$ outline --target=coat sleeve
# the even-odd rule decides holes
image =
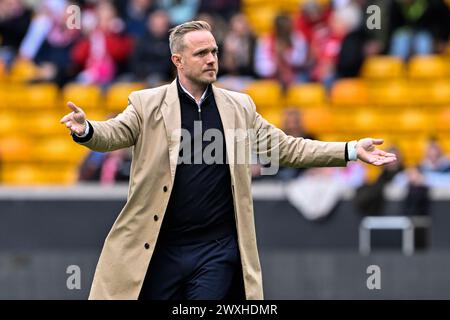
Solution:
[[[107,152],[129,147],[135,144],[141,131],[142,121],[139,97],[134,93],[129,96],[128,105],[125,110],[114,118],[104,121],[88,121],[91,126],[92,132],[88,135],[87,139],[73,139],[78,143],[98,152]]]
[[[253,124],[254,145],[257,147],[256,152],[260,157],[265,157],[269,159],[271,163],[278,161],[279,165],[290,167],[331,167],[346,166],[347,162],[345,156],[346,142],[325,142],[289,136],[282,131],[271,124],[256,111],[256,107],[252,99],[248,96],[254,117]]]

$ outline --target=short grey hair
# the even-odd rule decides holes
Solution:
[[[179,25],[175,27],[170,30],[169,40],[170,50],[172,54],[181,52],[184,48],[184,35],[188,33],[188,32],[204,30],[211,32],[211,26],[207,22],[203,21],[190,21]]]

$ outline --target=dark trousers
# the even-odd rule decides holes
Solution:
[[[245,299],[244,287],[242,277],[242,271],[238,246],[235,236],[229,236],[221,239],[190,245],[170,245],[158,243],[152,258],[139,296],[139,300],[226,300]]]

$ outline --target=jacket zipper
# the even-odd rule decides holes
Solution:
[[[199,104],[198,106],[198,113],[199,119],[201,122],[201,108]]]

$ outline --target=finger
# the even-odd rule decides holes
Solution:
[[[396,162],[396,160],[391,158],[387,158],[383,160],[378,163],[378,165],[387,165],[392,164]]]
[[[397,161],[397,159],[393,157],[380,157],[372,159],[373,160],[372,164],[378,166],[391,164]]]
[[[72,126],[72,122],[71,121],[67,121],[65,124],[67,128],[71,128]]]
[[[78,131],[77,128],[74,127],[76,126],[72,126],[71,128],[70,126],[70,130],[78,135],[80,135],[79,129]]]
[[[382,139],[372,139],[372,143],[376,145],[380,145],[385,141]]]
[[[74,112],[70,112],[72,113],[65,115],[62,119],[61,117],[60,123],[64,123],[70,120],[71,120],[72,116],[73,116]]]
[[[396,157],[396,154],[392,153],[389,153],[382,150],[377,149],[373,151],[374,156],[375,155],[378,155],[390,157]]]
[[[81,112],[81,109],[77,107],[74,103],[69,101],[67,104],[68,107],[73,110],[74,114],[75,113]]]

